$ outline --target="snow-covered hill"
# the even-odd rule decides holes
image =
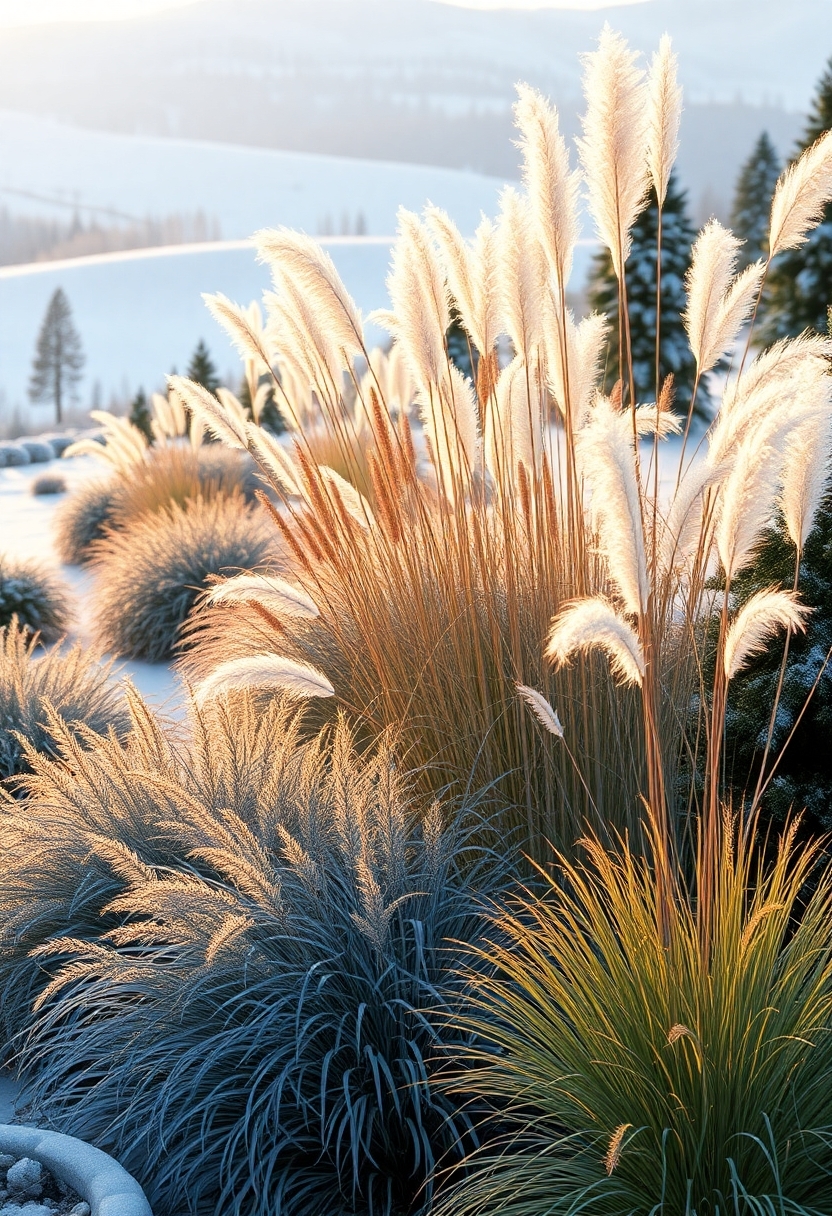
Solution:
[[[472,233],[482,210],[493,213],[502,180],[457,170],[184,140],[115,134],[84,130],[32,115],[0,111],[0,202],[15,212],[69,219],[76,209],[83,219],[107,223],[201,213],[219,223],[222,239],[242,239],[263,226],[286,225],[314,233],[346,227],[353,233],[359,219],[369,235],[391,235],[399,205],[419,210],[428,199],[448,210],[463,229]]]

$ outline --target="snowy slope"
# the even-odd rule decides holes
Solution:
[[[123,400],[141,385],[148,391],[158,388],[174,366],[182,373],[200,336],[206,340],[222,375],[241,376],[240,360],[205,309],[200,293],[220,291],[243,304],[258,297],[269,284],[268,271],[256,262],[253,248],[245,241],[196,246],[181,246],[0,269],[0,427],[8,426],[14,416],[32,428],[51,426],[49,407],[29,405],[26,391],[37,332],[52,292],[60,285],[68,296],[87,359],[80,400],[88,409],[95,396],[104,407],[114,395]],[[349,290],[365,313],[385,303],[390,240],[367,238],[333,238],[325,242]],[[373,344],[383,340],[382,331],[369,329],[368,338]]]
[[[77,209],[85,220],[95,218],[104,223],[200,212],[219,223],[222,239],[243,239],[260,227],[285,225],[317,234],[329,219],[331,231],[339,231],[344,217],[353,231],[360,214],[370,235],[388,235],[394,232],[398,206],[419,210],[428,199],[448,210],[464,231],[473,232],[482,210],[493,213],[502,180],[457,170],[184,140],[112,134],[84,130],[39,117],[0,110],[0,204],[19,214],[38,214],[69,219]]]

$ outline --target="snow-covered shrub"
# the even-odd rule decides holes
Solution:
[[[65,479],[58,474],[42,474],[33,480],[31,487],[31,493],[35,496],[42,496],[65,493],[67,488]]]
[[[52,754],[55,747],[56,713],[74,729],[79,722],[98,734],[113,728],[120,735],[126,730],[127,716],[121,693],[109,680],[110,670],[90,660],[79,645],[42,651],[36,650],[36,639],[14,621],[0,631],[0,778],[8,779],[26,768],[23,740],[35,752]],[[48,886],[44,886],[44,896],[48,897]]]
[[[93,480],[78,486],[59,507],[54,518],[55,540],[56,548],[61,561],[70,565],[84,565],[90,560],[92,543],[101,538],[111,523],[115,502],[119,493],[119,486],[115,477],[104,480]]]
[[[36,561],[16,559],[0,556],[0,627],[8,626],[15,617],[21,627],[31,633],[38,633],[42,642],[48,643],[56,640],[66,631],[69,621],[68,601],[69,592],[65,585],[50,571]]]
[[[241,493],[208,499],[190,498],[183,506],[173,503],[124,521],[94,545],[95,603],[95,625],[101,648],[116,654],[157,662],[170,659],[179,639],[179,631],[211,577],[257,568],[275,553],[276,541],[259,508],[248,507]]]

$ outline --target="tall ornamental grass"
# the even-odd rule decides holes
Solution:
[[[57,749],[56,722],[75,730],[80,724],[99,736],[113,730],[119,737],[126,731],[127,717],[121,693],[111,680],[111,667],[97,663],[84,653],[81,646],[55,647],[47,651],[38,648],[38,638],[14,619],[0,631],[0,781],[12,778],[28,767],[27,757],[39,753],[54,755]]]
[[[714,219],[701,231],[692,253],[685,324],[696,368],[691,417],[703,378],[727,355],[732,359],[718,412],[701,439],[673,411],[673,386],[658,364],[655,384],[636,383],[628,331],[627,266],[632,225],[653,191],[662,206],[676,153],[681,100],[670,43],[664,38],[646,74],[625,42],[606,27],[585,64],[586,113],[574,171],[552,107],[524,85],[515,111],[525,160],[525,192],[505,191],[497,224],[485,220],[471,244],[434,208],[422,220],[403,211],[389,282],[392,310],[381,315],[417,384],[417,419],[390,409],[380,384],[366,386],[365,413],[375,438],[373,506],[333,470],[316,466],[301,437],[290,454],[182,379],[171,386],[219,438],[255,454],[285,503],[274,519],[295,559],[294,584],[276,594],[249,577],[212,594],[216,615],[194,662],[201,698],[223,697],[238,683],[291,688],[298,696],[331,697],[370,731],[396,721],[430,788],[489,784],[503,821],[524,833],[529,853],[546,862],[552,840],[565,856],[547,901],[526,900],[514,919],[496,918],[512,941],[481,956],[498,974],[472,986],[479,1015],[465,1024],[492,1041],[470,1095],[494,1101],[509,1130],[503,1151],[484,1158],[446,1210],[532,1212],[800,1214],[827,1210],[832,1158],[824,1094],[829,1083],[829,875],[787,839],[772,862],[759,864],[754,825],[771,763],[766,753],[733,823],[723,807],[724,727],[732,682],[775,637],[806,628],[797,579],[738,595],[766,529],[781,512],[798,568],[827,484],[832,446],[832,343],[813,332],[754,353],[753,322],[772,259],[802,244],[832,195],[832,134],[827,133],[779,180],[771,206],[769,255],[737,272],[739,241]],[[350,434],[342,387],[364,349],[360,317],[326,256],[309,239],[281,230],[256,238],[275,278],[265,342],[227,302],[214,308],[241,347],[267,367],[274,353],[306,376],[333,432]],[[619,282],[618,384],[608,397],[595,388],[606,323],[596,316],[576,323],[565,306],[581,187]],[[475,352],[476,378],[467,381],[450,363],[444,343],[452,295]],[[503,368],[495,355],[498,334],[509,336],[514,358]],[[240,627],[246,602],[261,624]],[[262,626],[268,612],[276,621],[268,646]],[[581,863],[573,842],[589,826]],[[680,433],[669,460],[660,441]]]
[[[126,750],[107,740],[84,752],[65,735],[61,766],[33,759],[34,775],[26,781],[27,801],[6,808],[6,848],[0,861],[6,930],[0,957],[4,996],[25,1026],[25,1000],[35,997],[36,1018],[23,1039],[22,1064],[30,1070],[33,1102],[61,1128],[105,1147],[141,1179],[156,1212],[307,1216],[353,1211],[392,1215],[430,1207],[437,1167],[457,1161],[478,1142],[473,1109],[437,1084],[459,1035],[449,1023],[462,942],[478,942],[482,929],[475,892],[493,889],[502,869],[470,846],[461,820],[443,824],[439,808],[420,818],[387,738],[360,758],[345,722],[304,743],[299,713],[274,700],[265,710],[240,694],[195,714],[191,740],[177,745],[160,732],[142,706],[133,700],[134,728]],[[33,902],[41,876],[55,874]]]

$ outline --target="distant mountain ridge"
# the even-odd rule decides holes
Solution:
[[[514,82],[521,77],[542,88],[562,107],[565,129],[574,133],[581,104],[579,53],[590,49],[605,19],[621,30],[636,47],[650,53],[666,29],[674,36],[687,97],[681,174],[697,210],[726,209],[737,168],[764,126],[784,153],[792,146],[815,81],[832,50],[831,0],[789,0],[789,4],[742,0],[657,0],[599,10],[473,10],[425,0],[209,0],[197,5],[122,22],[7,30],[0,41],[0,107],[51,115],[89,128],[220,141],[289,150],[467,168],[503,177],[517,175],[510,114]]]

